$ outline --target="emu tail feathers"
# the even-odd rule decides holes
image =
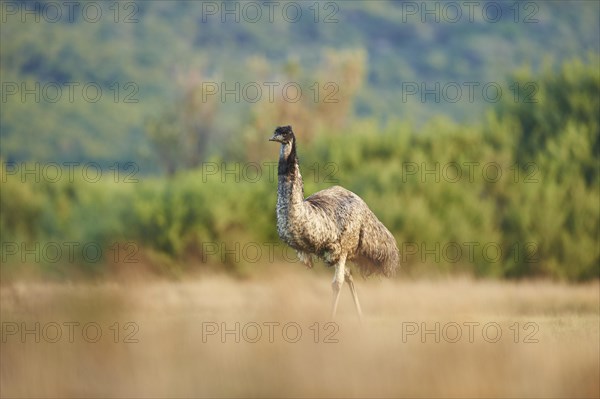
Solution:
[[[355,259],[362,275],[367,276],[377,272],[389,278],[394,275],[399,265],[399,251],[394,237],[391,233],[377,218],[371,211],[368,217],[364,221],[360,233],[356,259]]]

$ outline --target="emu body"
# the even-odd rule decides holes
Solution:
[[[279,237],[298,252],[299,259],[305,263],[308,267],[312,267],[312,255],[316,256],[335,269],[332,285],[333,291],[332,318],[335,316],[341,288],[345,280],[349,285],[358,314],[362,313],[350,271],[345,266],[346,261],[354,261],[363,276],[379,273],[387,277],[392,276],[398,266],[399,254],[394,237],[378,219],[358,195],[340,186],[335,186],[318,192],[305,199],[296,150],[296,139],[290,126],[278,127],[270,140],[281,143],[278,170],[277,224]]]

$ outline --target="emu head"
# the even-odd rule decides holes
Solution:
[[[295,139],[295,137],[291,126],[282,126],[276,128],[273,136],[268,140],[278,142],[282,144],[292,144]]]

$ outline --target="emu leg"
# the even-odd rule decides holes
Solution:
[[[332,305],[331,318],[335,318],[336,313],[342,286],[344,282],[345,270],[345,257],[338,261],[335,265],[335,270],[334,277],[332,282],[333,296],[333,301]]]
[[[348,284],[352,295],[357,312],[360,320],[362,320],[362,312],[360,304],[358,298],[356,290],[354,284],[352,275],[350,271],[351,270],[346,270],[345,273],[345,280]]]

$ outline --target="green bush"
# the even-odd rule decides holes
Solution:
[[[588,65],[576,61],[566,64],[558,73],[546,72],[535,81],[540,95],[538,103],[506,102],[486,114],[478,125],[460,125],[436,116],[417,130],[407,123],[389,122],[382,128],[374,120],[363,119],[342,133],[321,134],[306,143],[299,134],[299,150],[306,195],[337,183],[359,194],[395,235],[401,252],[403,271],[410,273],[431,270],[441,273],[459,273],[506,278],[541,276],[574,281],[599,278],[600,256],[598,246],[599,220],[599,102],[600,82],[596,58]],[[215,158],[216,166],[239,171],[230,175],[204,173],[203,166],[191,171],[180,171],[173,176],[145,178],[136,183],[115,183],[108,176],[94,184],[78,179],[73,182],[22,182],[20,176],[2,173],[1,212],[2,245],[11,242],[97,242],[107,255],[116,243],[134,242],[143,256],[180,273],[209,263],[235,273],[247,274],[261,265],[214,252],[207,254],[207,243],[219,245],[219,250],[235,248],[236,243],[278,243],[275,215],[277,179],[264,169],[257,181],[240,176],[240,165]],[[53,275],[68,276],[70,272],[103,273],[110,259],[91,265],[79,258],[68,268],[41,262],[40,268]],[[2,260],[2,273],[20,268],[20,259],[14,257]],[[272,159],[258,159],[251,162],[275,161],[278,153],[273,144]],[[519,75],[523,82],[533,81],[531,76]],[[463,253],[456,257],[457,246]]]

